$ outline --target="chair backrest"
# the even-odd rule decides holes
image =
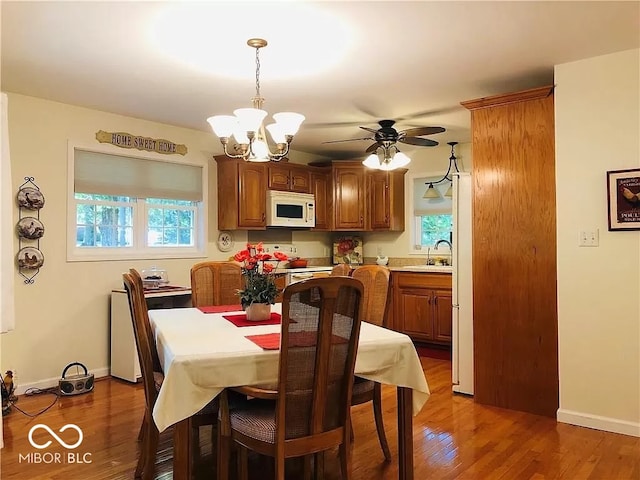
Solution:
[[[350,276],[353,270],[351,266],[348,264],[342,263],[334,266],[330,273],[330,276]]]
[[[194,307],[217,305],[222,305],[239,304],[240,300],[237,294],[237,290],[244,288],[241,266],[239,263],[232,261],[208,261],[198,263],[192,266],[190,274],[191,278],[192,302]]]
[[[390,280],[390,272],[388,268],[384,266],[372,265],[367,265],[356,268],[350,276],[361,281],[364,286],[364,302],[362,320],[380,326],[387,326],[387,311],[389,303],[388,299],[390,292],[389,286]]]
[[[153,408],[157,397],[157,392],[154,379],[154,364],[157,359],[157,353],[151,332],[147,306],[144,296],[142,279],[138,273],[134,270],[135,273],[124,273],[123,276],[124,287],[127,293],[133,326],[134,334],[142,376],[145,393],[145,399],[147,407],[150,412]]]
[[[315,442],[315,446],[323,445],[330,436],[334,441],[348,426],[354,369],[361,319],[363,288],[360,282],[348,277],[331,278],[326,277],[309,279],[289,285],[283,293],[282,320],[276,425],[277,443],[287,441],[287,448],[309,448],[309,442]]]

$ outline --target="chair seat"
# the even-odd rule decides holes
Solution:
[[[352,397],[355,397],[364,394],[368,392],[373,391],[374,387],[374,382],[360,377],[354,377],[353,387],[352,392]]]
[[[245,408],[239,407],[230,409],[229,414],[232,429],[244,435],[266,443],[275,443],[275,433],[276,429],[275,414],[275,403],[272,401],[267,401],[256,399],[248,401],[250,408]]]

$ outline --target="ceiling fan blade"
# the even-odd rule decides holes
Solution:
[[[445,128],[437,126],[432,126],[430,127],[423,127],[411,128],[404,130],[399,133],[404,133],[406,137],[416,137],[426,135],[431,135],[445,132]]]
[[[374,152],[379,148],[380,144],[377,142],[368,147],[365,151],[366,153],[370,153]]]
[[[374,140],[374,138],[369,137],[366,137],[362,138],[349,139],[339,140],[329,141],[321,142],[324,144],[335,143],[353,141],[370,140]]]
[[[378,130],[372,129],[368,127],[366,127],[360,126],[359,128],[363,129],[370,132],[374,133],[374,134],[378,132]]]
[[[416,112],[409,114],[396,118],[397,122],[406,122],[406,121],[418,118],[446,114],[458,111],[462,109],[461,105],[453,105],[444,107],[437,109],[421,111],[422,112]]]
[[[436,141],[430,139],[426,139],[417,137],[405,137],[399,140],[399,142],[412,145],[423,146],[437,146],[439,143]]]

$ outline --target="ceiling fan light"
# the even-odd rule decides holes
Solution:
[[[405,166],[409,164],[411,160],[407,155],[399,151],[397,151],[397,152],[392,159],[392,163],[394,163],[395,167],[393,168],[400,168]]]
[[[237,117],[228,115],[218,115],[207,118],[207,121],[210,125],[215,134],[219,137],[223,137],[228,138],[233,134],[236,128],[237,124]]]
[[[305,118],[305,116],[301,114],[293,112],[281,112],[273,115],[274,120],[280,125],[282,130],[283,134],[292,136],[296,134]]]
[[[233,134],[235,140],[238,144],[242,144],[247,145],[250,143],[247,133],[240,125],[240,124],[236,122],[236,125]]]
[[[267,114],[267,112],[263,110],[254,108],[242,108],[234,110],[234,113],[237,118],[242,130],[246,132],[257,132]]]
[[[374,153],[370,155],[362,162],[364,166],[374,169],[380,169],[381,164],[378,155]]]
[[[429,185],[423,196],[423,198],[429,199],[440,198],[440,195],[438,191],[433,185],[433,183],[429,183]]]

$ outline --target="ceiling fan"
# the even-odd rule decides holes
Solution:
[[[378,121],[380,128],[376,130],[368,127],[360,126],[361,129],[371,132],[373,136],[351,139],[329,141],[323,142],[325,144],[351,141],[374,140],[375,142],[366,149],[367,153],[374,152],[380,147],[387,149],[397,142],[419,146],[437,146],[439,142],[425,138],[420,138],[423,136],[436,134],[444,132],[446,128],[440,127],[416,127],[398,131],[392,126],[397,122],[387,119]]]

